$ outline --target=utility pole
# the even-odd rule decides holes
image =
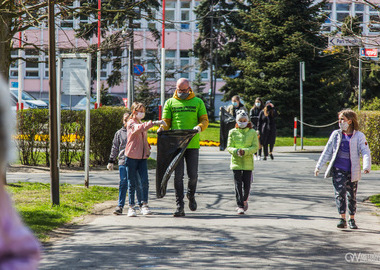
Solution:
[[[361,100],[362,84],[362,69],[361,52],[362,47],[359,47],[359,56],[358,54],[359,62],[359,66],[358,83],[358,109],[360,112],[361,108]]]
[[[210,59],[209,63],[210,67],[210,79],[209,77],[210,83],[209,81],[210,87],[210,107],[212,115],[211,114],[212,121],[214,118],[215,105],[214,100],[214,95],[213,70],[213,22],[213,16],[214,0],[211,0],[211,4],[210,17],[211,15],[210,22],[210,39],[209,37],[210,43]]]
[[[166,59],[165,50],[165,12],[166,4],[165,0],[163,0],[162,3],[162,37],[161,46],[162,44],[161,53],[161,98],[160,103],[162,107],[160,108],[163,108],[165,100],[165,63]]]
[[[303,81],[305,81],[305,62],[300,62],[300,128],[301,146],[301,150],[303,150],[303,112]]]
[[[101,52],[100,48],[101,34],[101,0],[98,0],[98,35],[97,54],[97,95],[96,102],[94,108],[96,109],[100,107],[101,107],[100,96],[100,86],[101,66]]]
[[[53,205],[59,205],[59,182],[58,143],[57,113],[57,101],[56,68],[56,52],[55,33],[54,0],[49,0],[48,5],[48,20],[49,42],[49,84],[50,88],[49,99],[50,106],[49,110],[50,114],[49,122],[50,126],[49,128],[50,148],[50,162],[51,184],[51,196]]]
[[[134,100],[134,31],[133,18],[130,18],[129,21],[130,34],[129,41],[128,53],[129,57],[128,74],[128,108],[130,109],[132,104]]]

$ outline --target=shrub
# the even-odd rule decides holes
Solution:
[[[364,133],[368,142],[369,146],[371,150],[372,163],[376,164],[380,164],[380,131],[379,133],[380,127],[380,111],[360,111],[358,114],[360,130]]]
[[[61,131],[60,154],[60,158],[61,164],[65,164],[67,166],[71,166],[73,161],[79,160],[82,167],[84,163],[84,135],[85,111],[78,111],[62,110],[61,113]]]
[[[45,151],[46,155],[45,165],[49,166],[49,113],[48,109],[30,109],[17,112],[17,146],[19,153],[21,163],[25,165],[38,165],[39,158],[41,155],[41,151]],[[121,128],[122,124],[122,118],[127,109],[123,107],[108,107],[104,106],[96,110],[91,110],[90,115],[90,151],[92,162],[98,165],[107,164],[114,135],[117,130]],[[77,111],[63,110],[61,113],[61,131],[60,154],[61,164],[71,166],[74,161],[80,161],[80,166],[84,166],[85,138],[85,111]]]
[[[48,109],[31,109],[27,110],[17,111],[17,135],[18,140],[16,145],[18,150],[21,163],[25,165],[37,165],[38,160],[40,156],[41,149],[47,149],[46,145],[48,145],[48,139],[47,135],[49,130],[49,126]],[[48,161],[48,150],[46,154]]]
[[[128,110],[124,107],[108,107],[104,106],[96,110],[91,110],[90,133],[90,148],[93,155],[94,162],[99,165],[107,163],[110,153],[113,138],[116,131],[122,127],[122,120],[123,114]]]

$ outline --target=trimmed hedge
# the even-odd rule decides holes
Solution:
[[[380,163],[380,111],[359,111],[358,114],[358,118],[360,130],[364,133],[368,142],[369,146],[371,150],[372,163],[379,165]]]
[[[43,151],[45,154],[45,165],[49,166],[49,113],[48,109],[29,109],[17,112],[17,146],[19,153],[21,163],[27,165],[40,165],[40,159]],[[127,109],[123,107],[108,107],[104,106],[96,110],[91,110],[90,115],[90,152],[92,164],[100,165],[107,164],[115,132],[122,127],[122,118]],[[85,115],[85,111],[77,111],[63,110],[61,113],[61,132],[60,155],[61,164],[71,166],[74,161],[79,161],[79,166],[84,166],[84,155]]]

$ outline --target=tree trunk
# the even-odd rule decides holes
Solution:
[[[12,22],[12,21],[11,17],[0,13],[0,59],[1,57],[0,64],[0,75],[7,83],[9,80],[9,70],[11,59],[11,42],[13,37],[12,37],[10,33]]]

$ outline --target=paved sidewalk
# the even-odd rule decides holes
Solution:
[[[229,269],[321,269],[380,269],[380,217],[374,213],[375,209],[362,201],[371,194],[380,193],[380,173],[376,172],[366,175],[359,185],[358,194],[359,201],[357,219],[359,230],[340,230],[336,229],[337,217],[331,180],[313,177],[312,173],[319,154],[313,153],[288,153],[277,151],[274,160],[255,162],[255,177],[253,181],[248,213],[239,217],[235,212],[234,187],[232,173],[229,169],[229,153],[202,147],[200,159],[199,180],[197,193],[198,211],[192,212],[185,206],[186,218],[172,218],[174,206],[173,178],[169,181],[168,192],[164,199],[155,199],[155,172],[150,170],[150,205],[155,215],[131,218],[125,215],[115,216],[110,212],[104,216],[100,216],[88,224],[81,226],[73,235],[58,241],[46,249],[40,269]],[[347,262],[361,254],[365,255],[360,262]],[[377,256],[369,260],[370,256]]]

